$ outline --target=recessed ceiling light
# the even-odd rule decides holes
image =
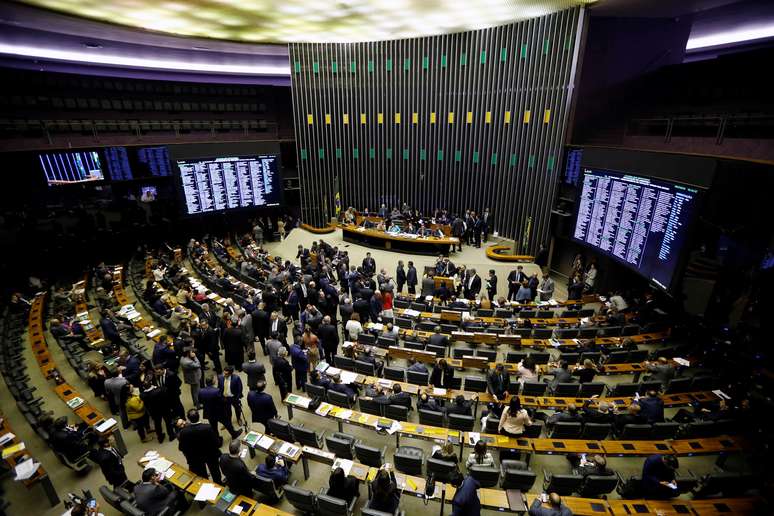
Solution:
[[[104,47],[101,44],[92,42],[87,42],[83,44],[86,48],[93,49],[100,49]]]

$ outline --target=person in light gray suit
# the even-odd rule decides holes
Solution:
[[[572,516],[572,511],[566,506],[562,504],[561,497],[556,493],[549,493],[547,502],[543,502],[539,496],[533,502],[528,512],[529,516]]]
[[[670,381],[675,377],[676,371],[674,366],[670,364],[667,358],[660,356],[656,362],[650,362],[646,363],[646,368],[651,374],[648,380],[661,382],[662,388],[665,389],[668,387]]]
[[[569,383],[573,382],[573,377],[568,368],[568,364],[566,360],[560,360],[556,367],[545,373],[547,375],[553,375],[553,379],[549,382],[548,387],[550,392],[553,393],[559,383]]]
[[[183,374],[183,381],[189,386],[191,394],[191,398],[194,406],[198,408],[200,406],[198,394],[199,394],[202,372],[201,364],[196,356],[194,348],[187,348],[184,350],[185,354],[181,359],[180,364]]]
[[[129,384],[128,380],[123,375],[125,367],[119,365],[116,376],[106,379],[104,385],[110,408],[112,414],[120,413],[123,429],[129,428],[130,424],[126,410],[124,389]]]
[[[257,385],[259,381],[265,381],[265,374],[266,370],[264,365],[256,361],[255,351],[252,350],[248,351],[247,361],[242,364],[242,369],[247,375],[247,383],[250,390],[252,390]]]
[[[553,280],[549,277],[548,273],[543,273],[542,280],[538,288],[539,297],[540,301],[547,301],[551,299],[554,295],[555,285]]]

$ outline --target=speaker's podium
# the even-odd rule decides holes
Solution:
[[[442,284],[446,284],[446,286],[450,291],[454,291],[454,279],[452,278],[440,276],[434,276],[434,289],[438,289]]]

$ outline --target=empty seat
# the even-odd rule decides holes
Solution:
[[[525,382],[522,387],[521,394],[523,396],[544,396],[545,392],[548,385],[542,382]]]
[[[255,490],[264,495],[271,503],[275,503],[281,499],[284,495],[284,489],[276,485],[273,479],[256,474],[255,477],[257,480],[255,483]]]
[[[601,382],[590,382],[581,384],[578,396],[584,398],[589,398],[596,395],[601,397],[605,389],[605,384]]]
[[[326,446],[328,450],[336,455],[336,457],[352,460],[353,456],[354,447],[356,440],[352,435],[336,432],[325,437]]]
[[[323,431],[319,436],[316,431],[312,429],[306,428],[301,425],[290,425],[293,437],[292,441],[315,448],[322,448],[325,431]]]
[[[473,465],[467,469],[470,476],[471,476],[479,482],[482,488],[488,488],[497,486],[500,476],[500,469],[492,466]]]
[[[680,424],[675,422],[657,422],[652,425],[652,430],[650,439],[655,440],[666,440],[675,439],[680,428]]]
[[[429,374],[424,372],[416,371],[412,371],[408,370],[406,374],[407,374],[407,379],[408,383],[411,383],[416,385],[425,386],[428,384],[429,378]]]
[[[411,475],[422,476],[424,457],[422,449],[410,446],[401,446],[396,449],[394,456],[394,464],[397,471]]]
[[[629,336],[636,335],[640,333],[640,327],[637,325],[627,325],[625,326],[624,326],[621,332],[622,337],[623,336]]]
[[[578,338],[583,339],[587,339],[594,338],[597,336],[598,330],[597,328],[582,328],[580,329],[578,334]]]
[[[579,491],[584,479],[581,475],[567,474],[555,474],[547,477],[546,478],[543,491],[549,493],[554,492],[562,496],[568,496]],[[545,475],[549,475],[546,471]]]
[[[353,371],[354,369],[354,360],[348,357],[340,355],[334,355],[334,363],[335,367],[346,370]]]
[[[418,410],[419,416],[419,420],[420,424],[425,425],[441,427],[445,426],[444,417],[444,413],[439,411],[434,411],[423,409]]]
[[[620,364],[627,363],[628,359],[629,353],[628,351],[614,351],[609,354],[608,359],[606,363],[613,364]]]
[[[612,425],[605,423],[585,423],[583,426],[583,430],[581,435],[581,439],[598,440],[604,440],[609,435],[612,430]]]
[[[528,356],[528,352],[516,351],[509,351],[506,355],[506,363],[518,363],[524,360]]]
[[[521,310],[518,315],[518,318],[536,318],[537,316],[537,311],[535,310]]]
[[[427,460],[427,474],[433,473],[437,481],[442,482],[450,482],[452,475],[456,475],[458,468],[457,463],[449,461],[444,461],[430,457]]]
[[[358,399],[359,408],[361,412],[373,415],[380,416],[382,415],[382,404],[378,403],[372,399],[366,399],[362,397]]]
[[[571,352],[573,353],[562,352],[560,358],[563,360],[567,361],[568,364],[573,365],[571,364],[576,364],[580,362],[580,355],[579,353]]]
[[[624,426],[619,439],[624,440],[647,440],[651,438],[652,430],[651,425],[645,424],[646,425],[636,424],[628,424]]]
[[[482,357],[486,358],[490,362],[497,362],[497,350],[484,349],[480,348],[476,350],[476,357]]]
[[[695,376],[692,381],[690,391],[693,392],[707,391],[713,389],[714,381],[713,377],[705,376]]]
[[[532,337],[536,339],[549,339],[553,337],[553,328],[535,328],[532,333]]]
[[[547,364],[550,358],[550,354],[547,352],[531,352],[529,356],[536,364],[541,365]]]
[[[629,353],[628,361],[634,363],[639,363],[647,360],[649,354],[649,350],[642,350],[636,349],[638,350],[630,350]]]
[[[304,514],[310,514],[316,512],[316,497],[315,493],[304,488],[298,487],[298,481],[296,480],[291,484],[284,486],[285,496],[288,502]]]
[[[357,460],[363,464],[373,467],[380,467],[383,463],[384,455],[386,451],[386,446],[381,449],[365,445],[361,443],[355,443],[354,449]]]
[[[404,368],[385,366],[383,369],[383,373],[385,378],[395,381],[399,381],[404,382],[405,380],[405,370]]]
[[[588,475],[585,478],[579,492],[581,497],[590,498],[600,497],[600,496],[609,494],[616,489],[618,482],[618,477],[615,475]]]
[[[578,338],[580,331],[576,328],[572,328],[570,329],[556,329],[554,333],[556,338],[561,339],[571,339]]]
[[[352,402],[347,394],[331,390],[327,390],[327,401],[332,404],[338,406],[346,408],[351,408]]]
[[[500,487],[507,490],[512,489],[519,490],[523,492],[529,491],[535,483],[536,477],[535,473],[528,469],[526,462],[514,460],[502,460],[501,466],[502,481]]]
[[[395,323],[399,328],[406,329],[411,329],[412,327],[412,320],[410,319],[400,317],[396,317],[395,319]]]
[[[475,420],[472,416],[456,414],[448,414],[448,427],[452,429],[464,431],[472,431],[474,427]]]
[[[673,394],[680,393],[689,392],[691,387],[692,382],[692,378],[672,378],[669,382],[665,391],[666,394]]]
[[[375,376],[375,367],[374,363],[356,360],[354,362],[354,369],[358,374],[362,374],[368,376]]]
[[[342,499],[330,496],[326,494],[326,488],[321,488],[317,496],[317,509],[314,513],[323,516],[350,516],[354,514],[354,508],[358,498],[356,497],[349,503]]]
[[[390,404],[384,407],[384,413],[385,417],[396,420],[401,421],[408,421],[408,418],[410,409],[407,406]]]
[[[376,341],[376,337],[372,334],[367,332],[363,332],[358,335],[357,342],[361,344],[366,346],[370,346],[374,345]]]
[[[617,383],[609,394],[610,397],[630,397],[637,393],[640,386],[638,383]]]
[[[493,415],[489,415],[486,419],[485,427],[484,430],[486,433],[497,434],[499,433],[499,419]]]
[[[593,361],[591,362],[597,363],[600,361],[602,356],[600,352],[583,352],[580,357],[580,361],[582,362],[587,359]]]
[[[555,317],[554,311],[550,310],[538,310],[536,316],[541,319],[550,319]]]
[[[553,395],[557,397],[577,397],[580,389],[580,384],[574,383],[558,383],[553,391]]]
[[[464,390],[468,391],[477,392],[486,392],[487,388],[487,383],[485,378],[480,376],[466,376],[464,383]]]
[[[446,346],[442,346],[430,344],[427,344],[426,351],[435,353],[437,358],[443,358],[446,356],[447,348]]]
[[[553,439],[575,439],[580,437],[582,429],[582,424],[578,422],[557,422],[554,427],[551,437]]]
[[[408,340],[404,342],[404,347],[408,349],[423,351],[425,348],[425,344],[420,342],[414,341],[408,341]]]
[[[716,429],[716,425],[714,421],[696,421],[687,425],[685,434],[686,438],[692,439],[712,437],[717,435]]]
[[[662,385],[660,381],[644,381],[639,384],[638,392],[641,394],[644,394],[649,391],[659,391],[662,389]]]
[[[387,349],[390,347],[398,345],[397,339],[392,338],[383,336],[379,336],[376,341],[376,346],[382,348]]]
[[[508,319],[513,317],[513,311],[509,309],[503,308],[496,308],[495,311],[494,316],[498,318],[503,318]]]
[[[617,326],[611,326],[609,327],[603,327],[598,330],[598,335],[601,337],[613,337],[620,336],[623,327]]]
[[[465,356],[475,356],[475,350],[471,348],[452,348],[452,357],[455,359],[461,359]]]
[[[479,317],[493,317],[494,315],[494,310],[490,309],[486,309],[480,308],[476,310],[476,315]]]

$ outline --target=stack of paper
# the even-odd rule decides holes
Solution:
[[[480,440],[480,433],[474,432],[469,432],[468,434],[469,440],[469,444],[474,445]]]
[[[245,443],[252,447],[254,447],[258,441],[262,436],[263,435],[257,432],[251,431],[242,439],[246,442]]]
[[[334,462],[332,466],[332,471],[340,467],[344,470],[345,476],[349,476],[351,470],[353,465],[353,461],[345,459],[337,458]]]
[[[315,413],[321,416],[327,416],[333,407],[331,404],[324,402],[320,404],[320,405],[315,411]]]
[[[0,446],[5,446],[5,444],[9,442],[15,438],[15,434],[9,432],[0,437]]]
[[[149,332],[147,335],[148,338],[153,338],[161,333],[161,330],[157,328]]]
[[[221,489],[220,487],[214,484],[208,483],[202,483],[194,499],[196,501],[212,501],[216,500]]]
[[[683,366],[688,367],[690,366],[690,362],[684,358],[676,357],[672,359],[678,364]]]
[[[329,366],[326,370],[326,375],[330,377],[340,375],[342,371],[338,368]]]
[[[391,435],[398,431],[400,431],[402,428],[401,424],[397,421],[393,421],[391,426],[387,430],[388,434]]]
[[[297,452],[298,448],[292,444],[286,442],[283,443],[278,452],[279,454],[284,455],[290,457],[294,457]]]
[[[328,362],[322,361],[314,368],[319,372],[324,373],[329,366]]]
[[[35,462],[31,457],[19,463],[15,467],[15,476],[14,480],[19,481],[28,479],[33,476],[40,466],[40,463]]]
[[[411,309],[404,309],[403,314],[404,316],[409,317],[417,317],[422,313],[418,311]]]
[[[258,441],[256,446],[262,449],[268,449],[273,445],[274,441],[274,439],[266,435],[263,435]]]
[[[342,371],[340,375],[341,381],[342,383],[347,384],[355,383],[355,382],[357,378],[358,374],[353,372],[347,371]]]
[[[433,391],[433,395],[440,396],[445,396],[447,392],[448,391],[444,388],[435,388],[434,386]]]
[[[117,423],[115,419],[114,418],[110,418],[95,426],[96,431],[100,433],[104,433],[105,432],[116,425]]]
[[[74,410],[78,408],[84,404],[86,402],[81,398],[77,396],[67,401],[67,405],[72,409]]]
[[[348,419],[352,414],[352,410],[347,409],[345,410],[338,411],[335,415],[335,417],[342,419]]]
[[[160,457],[150,461],[145,465],[145,469],[154,468],[157,472],[164,473],[172,466],[172,462],[162,457]]]

